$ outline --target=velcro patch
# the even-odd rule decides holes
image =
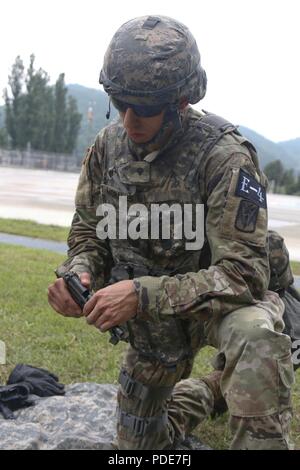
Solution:
[[[150,183],[150,166],[148,162],[143,161],[141,162],[131,162],[123,164],[118,167],[118,172],[121,182],[125,184],[133,184],[131,185]]]
[[[257,182],[255,178],[244,171],[244,170],[240,169],[238,180],[235,192],[235,195],[241,197],[250,201],[255,204],[259,207],[267,209],[266,191],[265,187],[264,187],[258,182]]]
[[[249,233],[253,233],[256,228],[256,224],[259,211],[259,206],[247,200],[241,200],[237,214],[235,224],[235,228],[240,231]]]

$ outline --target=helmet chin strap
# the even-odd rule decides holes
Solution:
[[[159,130],[152,139],[145,143],[145,145],[157,143],[161,140],[163,140],[166,135],[170,136],[170,131],[172,131],[171,134],[172,134],[182,129],[182,119],[180,111],[178,105],[172,104],[166,108],[161,128]]]
[[[175,133],[182,129],[182,117],[178,105],[169,105],[165,111],[163,123],[161,128],[155,136],[147,143],[151,143],[154,141],[159,142],[160,138],[162,141],[162,145],[165,145],[164,138],[169,139]]]
[[[140,149],[153,151],[157,146],[157,149],[165,145],[170,138],[172,138],[173,134],[182,129],[182,119],[180,111],[177,105],[169,105],[166,110],[164,116],[163,122],[161,127],[151,140],[147,142],[141,144],[137,144],[131,141],[135,148],[139,147]]]
[[[182,129],[182,119],[180,111],[180,110],[177,103],[177,105],[169,105],[166,110],[164,117],[164,122],[171,122],[173,126],[173,131],[175,132],[181,129]]]
[[[109,95],[109,99],[108,110],[106,114],[106,119],[108,120],[110,119],[111,109],[111,98]]]

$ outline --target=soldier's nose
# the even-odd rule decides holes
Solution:
[[[137,124],[138,122],[138,118],[132,109],[133,108],[127,108],[127,109],[124,116],[124,126],[125,128],[129,128]]]

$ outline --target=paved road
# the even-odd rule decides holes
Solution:
[[[66,254],[68,248],[66,243],[51,241],[53,240],[46,240],[28,237],[22,236],[13,235],[0,232],[0,243],[4,243],[23,246],[25,247],[39,249],[44,249],[58,253]]]
[[[74,197],[79,175],[72,173],[57,172],[44,170],[36,170],[0,167],[0,217],[34,220],[41,223],[54,224],[64,226],[70,225],[74,209]],[[300,197],[280,195],[268,195],[269,221],[269,228],[277,230],[284,236],[291,255],[291,259],[300,261]]]
[[[15,168],[8,168],[0,167],[0,217],[33,220],[37,222],[48,224],[54,224],[62,226],[70,226],[74,209],[74,196],[78,180],[79,174],[41,170],[35,170]]]

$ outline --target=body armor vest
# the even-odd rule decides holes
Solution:
[[[205,161],[210,151],[224,134],[233,133],[235,141],[246,146],[250,150],[257,168],[258,165],[254,147],[238,133],[235,126],[221,118],[209,114],[202,116],[189,108],[182,130],[173,137],[163,149],[146,155],[141,161],[130,150],[127,135],[122,125],[117,125],[114,132],[105,142],[105,156],[103,182],[101,186],[102,201],[118,208],[120,196],[127,196],[128,209],[132,204],[143,204],[151,214],[151,204],[180,204],[183,211],[184,204],[201,204],[206,205],[205,172]],[[110,240],[110,247],[116,271],[120,274],[113,277],[114,282],[143,275],[161,276],[165,274],[169,276],[182,274],[208,268],[210,261],[209,247],[206,240],[201,250],[185,250],[185,243],[189,241],[185,237],[182,228],[182,239],[175,239],[175,226],[171,224],[170,238],[146,239],[133,240],[129,238]],[[189,331],[190,323],[173,317],[163,318],[157,323],[136,319],[128,322],[128,326],[131,345],[143,355],[157,360],[169,367],[173,367],[179,361],[191,356],[191,348]],[[162,339],[168,338],[172,330],[172,340],[167,342]]]

